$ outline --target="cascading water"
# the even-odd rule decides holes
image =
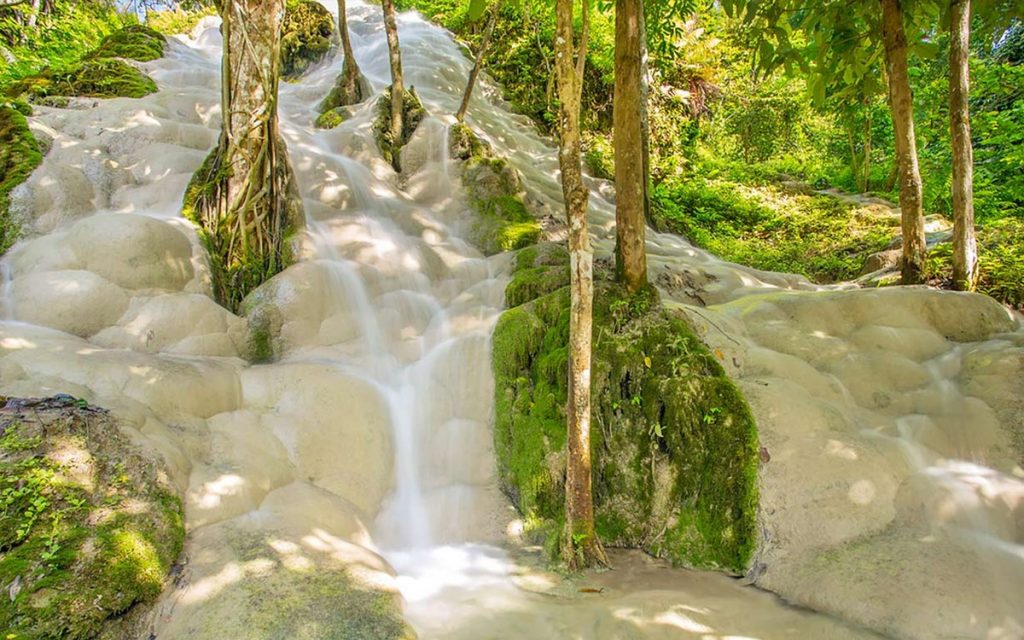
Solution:
[[[187,498],[189,577],[161,601],[155,635],[165,639],[240,637],[216,625],[251,614],[251,580],[270,583],[293,570],[298,593],[318,572],[359,569],[384,586],[390,562],[407,604],[407,616],[424,638],[818,637],[851,638],[868,635],[829,618],[794,609],[724,577],[667,570],[630,556],[618,556],[618,570],[589,579],[601,594],[582,594],[569,582],[535,569],[503,544],[513,513],[496,485],[490,425],[493,403],[489,335],[502,306],[509,257],[484,258],[458,236],[470,219],[446,139],[471,62],[448,34],[411,12],[398,16],[406,77],[430,113],[402,157],[408,172],[401,182],[373,146],[371,100],[335,130],[314,130],[315,107],[341,68],[336,58],[280,89],[280,124],[304,199],[307,223],[302,260],[267,286],[281,359],[272,365],[248,366],[236,357],[244,341],[244,323],[206,299],[205,268],[193,233],[175,219],[187,181],[217,136],[220,42],[215,20],[170,44],[166,58],[147,65],[162,92],[141,100],[114,100],[81,110],[40,109],[35,130],[57,140],[42,167],[13,198],[41,237],[17,246],[2,263],[5,314],[0,341],[1,393],[39,394],[46,390],[81,394],[130,418],[138,436],[166,457]],[[898,635],[929,637],[937,626],[980,637],[1010,638],[1022,628],[1024,483],[999,425],[1013,421],[1013,380],[1024,344],[1021,326],[975,300],[947,294],[948,315],[1002,329],[937,324],[929,291],[849,292],[723,263],[672,235],[649,235],[650,275],[670,304],[721,304],[691,315],[751,401],[766,450],[772,451],[761,481],[764,539],[752,579],[797,601]],[[496,88],[483,78],[466,120],[518,168],[536,201],[558,211],[557,157],[550,142],[501,104]],[[359,65],[378,93],[390,82],[379,7],[349,1],[349,24]],[[598,252],[611,253],[614,218],[605,183],[592,180],[591,222]],[[966,605],[928,585],[951,577],[965,580]],[[928,620],[970,608],[971,619]],[[900,567],[884,577],[871,567]],[[103,174],[90,182],[78,168]]]

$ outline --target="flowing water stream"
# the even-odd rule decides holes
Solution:
[[[165,58],[146,65],[162,91],[141,100],[113,100],[85,110],[40,109],[32,127],[53,144],[45,163],[13,197],[39,237],[18,246],[2,264],[4,302],[0,362],[4,394],[67,391],[112,408],[136,429],[138,439],[163,454],[187,497],[188,570],[159,606],[152,630],[159,639],[243,637],[229,619],[246,620],[248,580],[278,581],[300,594],[308,583],[279,576],[303,568],[353,571],[404,596],[407,617],[423,638],[857,638],[871,634],[722,576],[673,570],[637,554],[615,553],[616,570],[576,583],[541,570],[535,556],[505,542],[516,527],[514,512],[496,486],[491,434],[490,332],[502,308],[509,256],[486,258],[459,237],[471,219],[446,139],[471,62],[449,34],[411,12],[398,18],[406,78],[430,113],[402,157],[409,174],[400,182],[374,147],[369,102],[335,130],[319,131],[311,124],[340,67],[338,57],[279,89],[281,127],[304,200],[307,222],[301,262],[276,278],[262,296],[277,319],[279,362],[251,367],[239,359],[245,323],[206,299],[207,275],[194,233],[176,217],[186,182],[215,140],[219,124],[220,35],[209,18],[192,36],[173,39]],[[750,579],[795,601],[895,635],[931,637],[937,627],[973,637],[1012,638],[1024,633],[1024,474],[1007,426],[1019,423],[1024,336],[1018,319],[983,298],[925,291],[857,292],[726,264],[673,236],[651,233],[650,272],[668,302],[687,312],[720,354],[750,400],[771,460],[762,471],[763,544]],[[551,143],[502,104],[496,87],[482,80],[467,121],[519,169],[538,204],[558,212],[557,158]],[[386,46],[378,7],[349,2],[349,24],[359,65],[378,93],[389,83]],[[596,250],[607,255],[612,248],[614,213],[606,184],[594,180],[591,213]],[[262,556],[239,540],[269,540]]]

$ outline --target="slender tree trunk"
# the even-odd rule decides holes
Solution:
[[[643,107],[642,42],[644,14],[642,0],[617,0],[615,5],[614,106],[613,110],[616,201],[616,276],[630,292],[635,292],[647,284],[647,271],[645,245],[645,206],[647,179],[643,157],[643,130],[641,112]]]
[[[865,105],[865,119],[863,136],[863,163],[862,167],[863,181],[863,192],[869,192],[871,188],[871,164],[872,142],[872,118],[870,112],[870,106],[866,100]]]
[[[347,23],[346,0],[338,0],[338,18],[339,32],[342,43],[344,60],[341,87],[346,97],[347,104],[355,104],[369,97],[363,94],[364,80],[355,58]]]
[[[914,284],[922,282],[926,251],[926,240],[924,228],[922,185],[918,162],[913,116],[912,99],[907,63],[907,43],[904,28],[901,0],[881,0],[883,15],[882,25],[891,108],[899,167],[900,201],[902,224],[902,284]]]
[[[27,26],[31,29],[35,29],[37,24],[38,16],[40,9],[40,0],[31,0],[31,11],[28,17]]]
[[[215,294],[220,302],[235,310],[249,291],[281,270],[291,258],[285,238],[289,230],[301,223],[301,211],[283,140],[278,130],[277,109],[281,30],[285,11],[284,0],[230,0],[221,5],[224,51],[222,59],[222,110],[224,114],[220,142],[194,177],[186,196],[186,209],[192,219],[199,224],[211,258]]]
[[[657,231],[659,227],[652,213],[651,202],[652,181],[650,157],[650,139],[649,98],[650,75],[648,63],[646,28],[646,19],[644,15],[639,24],[640,30],[641,72],[641,87],[640,116],[642,135],[642,153],[644,184],[644,218],[650,227]],[[644,7],[641,2],[641,13]]]
[[[472,93],[483,65],[483,60],[489,46],[498,15],[499,3],[495,1],[495,4],[491,7],[485,31],[464,91],[461,103],[455,117],[458,122],[463,122],[468,108]]]
[[[953,287],[962,290],[974,290],[977,284],[978,249],[975,235],[973,201],[973,154],[970,131],[969,110],[969,74],[970,0],[950,0],[949,106],[952,149],[952,196],[954,215],[953,258]]]
[[[588,192],[582,180],[580,125],[580,102],[582,77],[574,63],[573,0],[556,0],[555,58],[559,97],[560,146],[559,157],[563,193],[569,227],[569,246],[571,269],[571,302],[569,335],[568,434],[566,479],[566,527],[563,539],[563,552],[569,568],[578,569],[595,564],[607,565],[607,558],[595,531],[592,488],[590,448],[591,394],[590,383],[593,291],[593,261],[587,221]],[[585,59],[585,49],[580,48],[580,59]]]
[[[582,99],[586,66],[586,58],[589,44],[590,28],[590,4],[589,0],[580,0],[581,4],[581,30],[579,42],[576,51],[575,73],[578,80],[577,85],[577,92],[576,96],[578,105],[577,111],[582,111]]]
[[[393,163],[397,165],[398,147],[402,137],[403,127],[403,106],[405,90],[404,90],[400,48],[395,13],[394,0],[383,0],[382,4],[392,80],[391,91],[391,133],[394,144],[394,158]]]

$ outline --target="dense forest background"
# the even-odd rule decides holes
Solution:
[[[899,233],[899,215],[881,201],[898,202],[893,129],[887,102],[882,47],[855,15],[817,42],[804,30],[759,22],[727,3],[671,2],[648,8],[649,100],[652,200],[651,223],[675,231],[724,258],[764,269],[801,273],[818,282],[850,281],[882,263],[867,258],[892,246]],[[976,3],[971,42],[971,122],[975,164],[974,193],[980,251],[980,289],[1013,306],[1024,306],[1024,100],[1024,30],[1012,2]],[[132,6],[120,11],[113,3],[33,0],[0,7],[0,89],[44,67],[72,66],[106,34],[140,19],[164,33],[180,32],[213,8],[188,3],[169,11]],[[948,105],[948,35],[937,7],[922,1],[909,8],[910,66],[925,212],[929,217],[928,281],[941,286],[950,282],[951,156]],[[546,132],[553,133],[558,100],[554,86],[554,13],[545,0],[517,0],[502,2],[497,9],[495,45],[485,51],[484,68],[502,86],[505,98]],[[586,160],[593,175],[610,178],[614,175],[611,142],[615,15],[607,2],[592,5],[582,116]],[[398,9],[415,9],[453,31],[475,54],[488,22],[465,0],[398,0]]]

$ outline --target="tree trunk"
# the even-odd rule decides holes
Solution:
[[[41,8],[40,5],[40,0],[31,0],[31,11],[28,17],[27,22],[27,26],[31,29],[35,29],[37,24],[38,16]]]
[[[563,536],[563,553],[568,566],[573,570],[596,564],[607,565],[607,558],[595,532],[593,506],[590,449],[591,392],[590,385],[593,290],[593,261],[587,221],[588,192],[582,180],[580,125],[580,102],[582,77],[574,63],[573,0],[556,0],[555,58],[559,97],[560,147],[559,153],[562,187],[569,227],[569,246],[571,270],[571,302],[569,336],[568,431],[566,474],[566,526]],[[585,49],[579,54],[585,58]]]
[[[871,187],[871,164],[872,142],[872,120],[869,103],[865,100],[865,105],[863,141],[863,161],[862,165],[863,185],[863,192],[866,193],[870,191]]]
[[[284,144],[278,129],[277,108],[281,30],[285,9],[284,0],[231,0],[222,4],[224,47],[222,62],[222,110],[224,114],[220,142],[195,175],[186,194],[186,212],[201,228],[201,234],[210,253],[215,295],[222,304],[236,311],[247,293],[282,269],[292,257],[285,238],[291,228],[301,224],[301,208]]]
[[[973,193],[973,155],[970,131],[969,112],[969,74],[970,0],[950,0],[949,106],[952,153],[952,196],[954,219],[953,252],[953,287],[960,290],[974,290],[977,284],[978,251],[974,226]]]
[[[469,106],[470,99],[479,75],[483,65],[483,59],[489,46],[498,15],[499,5],[497,1],[491,8],[490,13],[483,37],[465,88],[460,106],[455,116],[457,121],[461,123],[464,119]]]
[[[883,12],[883,34],[890,99],[899,170],[902,241],[902,284],[914,284],[922,282],[926,251],[922,197],[922,184],[919,170],[913,119],[912,96],[907,66],[907,43],[904,30],[901,0],[881,0]]]
[[[643,22],[644,18],[642,0],[617,0],[615,8],[614,99],[613,111],[616,202],[616,276],[632,294],[647,284],[647,271],[645,245],[645,206],[647,179],[643,157],[643,130],[641,112],[643,105],[642,50]]]
[[[394,144],[394,164],[397,164],[398,150],[398,144],[402,137],[403,127],[403,114],[404,90],[400,48],[395,13],[394,0],[383,0],[382,4],[392,80],[391,91],[391,133]]]
[[[364,100],[368,97],[364,92],[365,82],[355,58],[350,35],[347,25],[346,0],[338,0],[338,19],[339,31],[342,43],[344,60],[343,65],[343,74],[340,84],[348,104],[355,104]]]

